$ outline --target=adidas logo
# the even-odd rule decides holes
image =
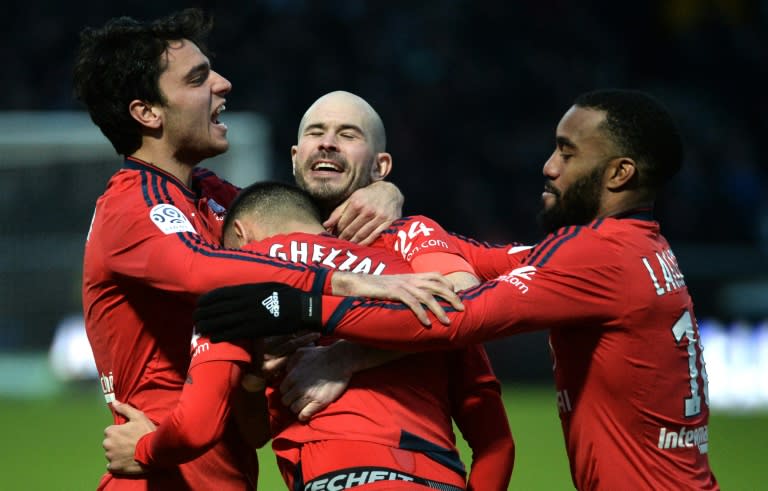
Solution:
[[[273,292],[271,295],[266,298],[261,302],[264,307],[275,317],[279,317],[280,313],[279,299],[277,292]]]

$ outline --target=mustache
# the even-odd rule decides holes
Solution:
[[[344,169],[348,168],[348,163],[343,155],[337,152],[317,151],[310,155],[306,160],[307,163],[311,165],[315,162],[319,160],[323,160],[332,162],[340,166]]]
[[[552,194],[559,198],[561,196],[561,192],[552,185],[549,181],[545,181],[544,186],[544,191]]]

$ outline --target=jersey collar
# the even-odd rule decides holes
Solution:
[[[124,161],[123,168],[127,169],[143,171],[147,171],[160,177],[166,180],[175,186],[187,197],[194,200],[197,196],[197,193],[196,193],[185,185],[176,177],[152,164],[132,156],[127,156]]]
[[[651,207],[642,207],[640,208],[631,209],[620,213],[610,216],[610,218],[621,219],[633,219],[647,221],[654,221],[653,210]]]

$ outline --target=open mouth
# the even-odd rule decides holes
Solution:
[[[211,117],[211,121],[215,124],[221,124],[219,118],[220,114],[224,111],[226,110],[226,106],[223,104],[216,108]]]
[[[316,161],[311,167],[311,171],[328,172],[335,172],[339,173],[343,172],[342,166],[332,161]]]

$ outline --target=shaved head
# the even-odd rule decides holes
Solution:
[[[309,193],[321,206],[326,216],[358,189],[385,178],[391,170],[392,158],[386,151],[386,137],[382,120],[373,108],[361,97],[345,91],[335,91],[318,98],[305,112],[299,125],[297,144],[291,147],[291,157],[294,176],[298,185]]]
[[[328,93],[322,96],[311,105],[304,114],[300,122],[298,130],[298,138],[300,139],[307,124],[312,124],[315,114],[329,112],[346,115],[347,119],[352,114],[357,119],[363,131],[369,138],[371,149],[375,152],[384,152],[386,148],[386,135],[383,123],[379,115],[367,101],[352,93],[340,90]]]

